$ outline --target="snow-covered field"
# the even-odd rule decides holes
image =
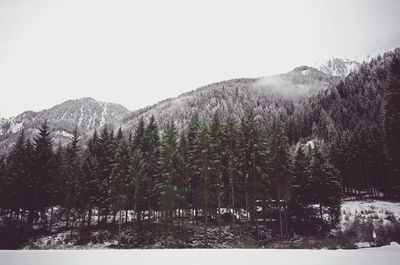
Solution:
[[[357,216],[361,222],[369,220],[373,222],[374,226],[381,225],[385,225],[389,223],[394,219],[400,220],[400,202],[393,202],[374,200],[369,200],[367,201],[343,201],[341,208],[341,217],[340,228],[343,230],[347,229],[354,221]]]
[[[399,220],[400,216],[400,202],[393,202],[373,200],[369,200],[367,201],[344,201],[341,206],[342,218],[341,224],[345,226],[350,222],[354,221],[355,216],[358,215],[362,216],[362,218],[366,219],[370,218],[377,221],[381,219],[384,223],[391,222],[386,218],[392,216]]]
[[[282,249],[244,250],[235,249],[225,250],[128,250],[29,250],[7,251],[0,251],[0,265],[32,265],[36,264],[45,265],[52,264],[63,265],[68,264],[81,265],[94,264],[98,265],[107,264],[172,264],[176,265],[183,264],[189,264],[193,265],[198,264],[227,264],[231,265],[238,264],[266,264],[270,265],[277,264],[311,265],[318,264],[328,265],[333,264],[342,264],[382,265],[399,264],[400,258],[400,246],[396,243],[392,243],[391,245],[378,248],[361,249],[353,250],[286,250]]]

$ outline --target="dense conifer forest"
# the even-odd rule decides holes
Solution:
[[[210,228],[230,229],[234,237],[246,232],[256,241],[261,240],[267,231],[279,240],[292,238],[295,234],[314,235],[327,233],[338,224],[342,198],[349,196],[395,200],[400,199],[400,48],[361,65],[359,70],[350,74],[336,85],[308,98],[289,103],[286,111],[278,111],[268,117],[268,122],[251,108],[244,110],[241,118],[214,112],[211,118],[205,118],[194,112],[187,126],[178,128],[172,118],[161,130],[154,117],[139,120],[132,131],[106,126],[93,133],[89,140],[83,140],[77,127],[66,147],[52,140],[48,123],[43,123],[33,141],[27,138],[22,130],[11,152],[0,159],[0,219],[1,233],[24,231],[23,233],[50,232],[55,229],[89,229],[96,226],[116,225],[119,236],[123,226],[129,224],[144,226],[159,224],[172,228],[174,237],[185,231],[185,227],[190,225],[204,229],[202,241],[207,248]],[[118,244],[124,243],[120,235]]]

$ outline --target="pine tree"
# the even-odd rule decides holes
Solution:
[[[107,223],[107,219],[109,212],[109,208],[111,203],[110,192],[110,185],[111,175],[113,167],[114,157],[114,142],[113,135],[112,131],[108,128],[104,127],[97,142],[96,149],[96,157],[98,165],[97,168],[97,176],[99,183],[98,200],[100,213],[103,209],[104,217],[104,222]]]
[[[52,161],[54,154],[52,149],[53,147],[53,142],[50,136],[50,130],[48,126],[47,121],[45,121],[39,130],[39,134],[34,140],[34,144],[35,148],[34,157],[35,165],[33,173],[34,175],[34,184],[33,189],[34,193],[33,195],[34,209],[39,210],[42,216],[44,217],[45,209],[53,204],[52,199],[53,187],[55,181],[53,177],[52,171],[53,167],[52,165]]]
[[[246,111],[243,118],[242,117],[240,132],[240,139],[242,174],[242,181],[245,185],[245,201],[246,209],[250,214],[251,221],[256,224],[257,236],[258,238],[257,204],[257,200],[266,199],[266,195],[265,192],[260,192],[267,190],[268,182],[265,173],[265,165],[262,163],[265,162],[265,142],[261,134],[256,119],[256,115],[252,109]]]
[[[310,193],[312,194],[311,203],[319,205],[319,217],[322,225],[324,222],[323,212],[326,207],[329,212],[331,217],[332,224],[335,224],[338,220],[338,215],[340,211],[341,189],[340,176],[338,171],[324,156],[322,152],[322,143],[316,142],[312,152],[312,159],[310,167]]]
[[[31,193],[24,193],[28,190],[30,183],[32,179],[29,179],[29,168],[25,167],[27,162],[26,151],[26,144],[24,131],[22,130],[11,152],[8,157],[7,167],[5,169],[4,184],[2,196],[4,199],[3,203],[5,208],[10,210],[10,218],[12,217],[12,213],[16,211],[19,215],[19,208],[25,209],[29,209],[32,197]]]
[[[205,226],[205,245],[208,246],[208,221],[209,217],[210,201],[210,171],[211,167],[210,150],[210,143],[209,128],[206,122],[204,120],[200,125],[196,139],[195,144],[195,148],[194,150],[197,155],[197,159],[193,161],[195,166],[194,169],[196,170],[199,177],[199,197],[203,205],[202,209],[202,213],[204,218]]]
[[[286,204],[290,197],[291,169],[291,161],[287,137],[285,135],[281,124],[275,117],[269,130],[268,141],[268,173],[271,179],[273,188],[271,194],[277,203],[278,208],[279,226],[281,238],[286,236],[288,232],[287,225],[287,218],[285,224],[283,222],[282,211],[286,213]]]
[[[161,208],[165,213],[166,217],[172,217],[172,213],[175,211],[178,206],[184,195],[183,190],[177,189],[182,183],[179,173],[179,169],[180,163],[178,149],[178,133],[173,120],[167,126],[163,134],[161,143],[160,162],[161,178],[157,184],[157,188],[160,194],[160,203]]]
[[[218,221],[218,226],[220,230],[221,221],[222,193],[224,188],[223,184],[223,152],[224,148],[223,143],[223,130],[219,115],[215,113],[212,119],[210,127],[210,167],[211,169],[209,185],[209,198],[211,210],[211,214],[215,216]]]
[[[289,204],[289,209],[291,218],[297,232],[302,229],[305,224],[309,221],[310,215],[309,209],[309,205],[311,201],[309,197],[311,192],[309,190],[309,170],[310,162],[304,149],[303,145],[299,144],[296,149],[294,156],[293,171],[293,179]]]
[[[148,201],[149,217],[148,219],[150,222],[152,213],[150,212],[156,207],[157,195],[155,189],[156,178],[159,173],[158,163],[160,158],[160,142],[159,135],[158,126],[153,115],[150,120],[146,127],[145,126],[144,137],[143,156],[145,161],[148,184],[147,191],[148,189]]]
[[[189,161],[188,142],[185,131],[181,131],[179,138],[178,149],[179,162],[178,173],[180,181],[178,189],[183,196],[179,204],[179,208],[184,209],[188,209],[190,200],[190,190],[189,167]]]
[[[238,131],[237,126],[234,119],[229,116],[226,120],[224,125],[223,134],[223,162],[225,174],[225,181],[227,189],[226,192],[226,204],[230,206],[232,215],[231,224],[235,234],[236,205],[238,204],[236,194],[239,190],[238,183],[238,177],[237,177],[240,173],[240,169],[237,165],[239,164],[238,150],[239,152],[238,139]]]
[[[146,191],[145,189],[147,181],[146,177],[144,160],[143,160],[141,152],[135,150],[132,154],[129,171],[128,188],[129,192],[128,193],[129,204],[133,205],[133,209],[137,217],[137,221],[140,222],[141,217],[141,213],[144,211],[146,202]]]
[[[198,160],[198,155],[195,150],[195,147],[197,139],[199,129],[200,125],[200,121],[198,113],[194,113],[191,118],[190,123],[188,127],[187,137],[188,143],[188,151],[189,163],[188,163],[190,183],[190,196],[191,200],[190,201],[191,207],[194,212],[192,222],[198,224],[198,211],[199,205],[198,201],[199,193],[198,195],[199,189],[199,178],[198,171],[194,162],[194,161]]]
[[[77,202],[76,199],[76,189],[77,185],[76,182],[81,176],[81,168],[80,153],[81,149],[79,145],[79,135],[77,127],[73,130],[73,135],[68,143],[65,152],[65,158],[66,166],[65,171],[64,192],[65,194],[64,203],[66,210],[66,227],[69,227],[70,215],[71,210],[75,207]]]
[[[57,205],[61,206],[64,205],[65,199],[66,194],[65,185],[67,170],[65,155],[65,151],[62,147],[61,142],[60,142],[53,158],[52,164],[53,166],[52,173],[54,177],[52,198],[53,206]],[[51,229],[53,222],[53,207],[51,207],[49,230]]]
[[[84,202],[84,210],[88,209],[88,226],[92,225],[91,224],[92,216],[92,209],[98,205],[97,196],[99,189],[100,189],[98,180],[96,175],[98,171],[97,167],[98,165],[96,157],[95,157],[88,148],[83,154],[82,163],[82,178],[83,182],[80,184],[84,186],[81,190],[81,197]],[[82,193],[83,191],[86,193]]]
[[[131,159],[131,153],[128,144],[126,140],[121,140],[116,154],[114,165],[111,177],[111,199],[112,205],[115,210],[119,212],[119,232],[121,228],[122,218],[122,210],[127,208],[128,195],[129,181],[129,174]]]
[[[400,55],[395,54],[390,65],[387,83],[385,88],[383,109],[384,107],[384,121],[385,143],[387,160],[388,178],[387,190],[386,193],[391,197],[396,198],[400,198],[400,106]]]
[[[134,150],[138,150],[143,153],[144,153],[145,137],[145,130],[146,126],[143,117],[141,117],[138,124],[136,126],[134,133],[132,142],[133,142],[132,148],[134,152]]]

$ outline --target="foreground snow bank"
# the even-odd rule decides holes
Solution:
[[[354,250],[292,250],[282,249],[248,250],[237,249],[223,250],[139,250],[31,250],[5,251],[0,251],[0,265],[39,264],[44,265],[51,264],[64,265],[68,264],[81,265],[94,264],[98,265],[107,264],[151,264],[172,264],[176,265],[183,264],[202,264],[228,264],[232,265],[237,264],[281,264],[307,265],[322,264],[326,265],[335,264],[389,265],[393,264],[397,265],[400,259],[400,246],[396,242],[389,245],[378,248],[373,248]]]

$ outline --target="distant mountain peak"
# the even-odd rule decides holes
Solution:
[[[357,58],[353,59],[331,58],[331,59],[321,62],[315,64],[314,67],[323,72],[326,74],[339,77],[345,77],[350,73],[354,71],[358,70],[362,62],[362,61]]]
[[[69,140],[74,129],[77,126],[83,140],[95,130],[100,128],[107,124],[117,127],[121,125],[119,121],[131,111],[119,104],[98,101],[90,97],[85,97],[66,101],[51,108],[36,112],[31,111],[27,111],[8,119],[0,119],[0,154],[5,151],[9,150],[16,139],[19,132],[24,128],[25,134],[28,138],[32,138],[37,132],[42,122],[43,123],[46,119],[51,127],[53,140],[57,143],[60,142],[64,144]]]

